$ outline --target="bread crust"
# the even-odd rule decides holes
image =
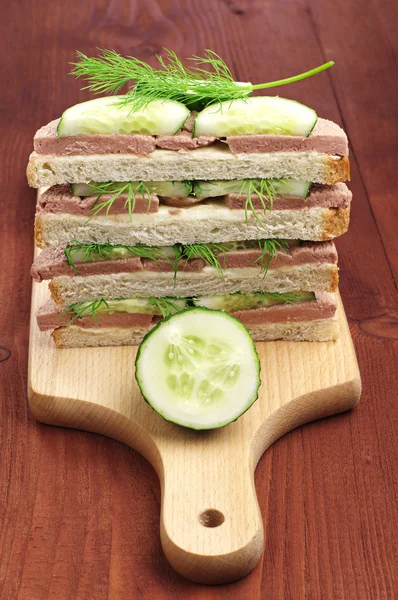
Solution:
[[[323,239],[333,239],[340,236],[345,233],[348,229],[350,217],[350,206],[344,208],[334,208],[328,209],[324,216],[323,225]]]
[[[341,157],[337,160],[330,156],[326,163],[326,170],[329,174],[325,174],[325,177],[329,177],[330,181],[326,181],[325,183],[330,184],[333,179],[333,183],[338,182],[344,182],[350,180],[350,163],[348,157]]]

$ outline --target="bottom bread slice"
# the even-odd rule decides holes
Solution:
[[[138,345],[152,327],[142,327],[120,328],[114,327],[86,328],[72,325],[65,327],[60,327],[51,333],[57,348],[78,348],[108,346]],[[331,318],[297,322],[250,324],[245,325],[252,336],[253,340],[258,342],[275,340],[298,341],[327,341],[336,340],[338,336],[338,326],[337,317]]]

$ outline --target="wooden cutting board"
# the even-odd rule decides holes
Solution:
[[[142,398],[134,378],[135,347],[56,350],[49,333],[39,331],[35,317],[37,310],[49,297],[47,284],[33,283],[29,362],[29,400],[31,411],[37,419],[45,423],[82,429],[103,434],[123,442],[140,452],[155,468],[160,478],[162,493],[160,533],[163,548],[167,558],[176,571],[192,581],[210,584],[229,582],[240,578],[250,572],[259,560],[264,544],[263,525],[254,485],[254,469],[263,452],[278,438],[294,428],[310,421],[355,407],[360,397],[360,376],[347,322],[340,298],[338,309],[340,336],[339,342],[269,342],[257,344],[262,366],[262,382],[259,399],[238,421],[222,429],[208,432],[194,432],[164,421]]]

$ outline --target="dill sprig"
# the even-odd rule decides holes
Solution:
[[[195,186],[196,182],[192,180],[182,180],[180,183],[186,188],[187,192],[187,196],[191,195],[195,195]],[[172,184],[175,185],[175,183],[173,180]]]
[[[126,83],[133,85],[124,96],[121,102],[130,106],[132,111],[140,109],[153,100],[175,100],[183,103],[192,109],[201,109],[209,104],[228,100],[245,99],[255,90],[270,88],[296,82],[321,72],[333,66],[333,61],[292,77],[270,82],[253,85],[249,82],[236,82],[224,60],[214,51],[206,49],[204,57],[194,56],[188,60],[193,61],[195,66],[188,68],[183,64],[174,51],[164,48],[166,58],[156,55],[160,68],[154,68],[147,63],[131,56],[124,57],[112,50],[99,50],[99,57],[89,57],[77,51],[77,62],[71,63],[74,67],[70,74],[87,81],[88,85],[82,89],[88,89],[97,94],[118,94]]]
[[[150,297],[150,301],[152,305],[156,307],[161,313],[164,318],[171,315],[184,309],[175,302],[178,299],[174,298],[158,297]]]
[[[198,243],[188,245],[178,244],[176,250],[176,254],[174,262],[174,275],[176,279],[178,268],[178,261],[183,260],[188,261],[197,258],[202,259],[206,264],[216,269],[219,276],[222,278],[224,277],[223,268],[218,259],[218,254],[224,253],[228,250],[228,246],[220,243],[202,244]]]
[[[277,194],[275,183],[282,183],[287,185],[287,182],[283,179],[243,179],[238,195],[240,197],[246,194],[246,199],[244,205],[246,223],[248,223],[249,217],[248,212],[250,209],[256,220],[262,228],[266,228],[263,222],[260,218],[254,205],[252,196],[256,196],[260,201],[264,213],[265,215],[268,209],[271,213],[273,209],[273,201]]]
[[[117,249],[125,249],[134,256],[145,258],[152,260],[159,264],[159,259],[164,259],[171,263],[171,260],[164,254],[162,249],[158,247],[152,247],[143,245],[139,246],[131,246],[119,244],[98,244],[94,243],[88,244],[83,244],[76,240],[72,240],[64,249],[64,253],[67,263],[74,271],[78,275],[80,275],[74,259],[78,253],[83,255],[79,257],[79,262],[85,263],[95,261],[97,256],[105,260],[111,259]]]
[[[76,319],[81,318],[88,316],[92,316],[95,323],[98,324],[97,316],[97,312],[99,308],[103,305],[107,308],[109,307],[108,303],[105,299],[100,299],[89,303],[87,302],[75,303],[66,308],[60,315],[59,318],[61,318],[71,313],[72,317],[68,322],[67,325],[71,325]]]
[[[143,181],[137,182],[126,182],[122,183],[108,182],[91,184],[92,190],[98,194],[93,204],[90,209],[93,213],[85,223],[87,223],[101,212],[105,210],[107,218],[116,199],[123,195],[127,195],[124,206],[128,211],[130,222],[136,205],[137,195],[147,198],[147,211],[149,211],[151,203],[151,193],[147,186]],[[101,198],[105,195],[111,195],[111,197],[101,202]]]
[[[263,272],[263,278],[265,278],[269,268],[272,259],[277,258],[279,250],[286,250],[289,248],[289,244],[287,240],[269,239],[262,240],[258,240],[258,244],[261,250],[261,254],[254,262],[259,264],[261,272]]]

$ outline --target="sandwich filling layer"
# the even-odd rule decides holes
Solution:
[[[344,132],[336,123],[323,119],[319,119],[309,137],[282,135],[237,135],[220,138],[205,136],[195,137],[192,131],[192,119],[188,120],[183,128],[175,135],[150,136],[146,135],[96,134],[61,137],[57,137],[57,129],[60,120],[58,119],[49,123],[37,131],[34,138],[34,151],[40,155],[59,156],[109,154],[132,154],[146,156],[154,152],[156,148],[165,149],[177,152],[188,152],[197,148],[214,144],[222,140],[233,154],[281,152],[317,152],[341,156],[348,156],[348,147],[347,138]]]
[[[126,299],[111,301],[100,300],[95,303],[84,303],[67,307],[60,307],[50,300],[38,311],[37,320],[40,330],[45,331],[71,325],[84,328],[116,327],[120,328],[133,327],[148,327],[164,316],[166,310],[171,314],[183,309],[189,305],[202,306],[224,310],[244,323],[251,324],[280,323],[293,321],[307,321],[333,318],[337,305],[334,297],[325,292],[314,293],[283,294],[237,294],[205,296],[191,299],[174,299],[170,298],[150,299]],[[289,301],[281,300],[281,296],[288,297]]]
[[[191,273],[209,273],[209,267],[215,270],[214,263],[220,269],[219,276],[223,277],[223,271],[254,269],[258,272],[285,267],[293,267],[306,264],[337,264],[337,252],[333,242],[323,242],[275,241],[272,246],[268,241],[251,241],[231,242],[223,244],[211,244],[185,249],[180,246],[151,248],[104,245],[89,245],[79,244],[53,247],[43,250],[33,264],[31,274],[35,282],[65,275],[70,277],[117,273],[135,273],[160,272],[174,274]],[[185,258],[186,254],[193,258]]]
[[[81,197],[74,194],[71,186],[67,184],[52,186],[41,195],[37,204],[37,214],[55,214],[64,213],[82,216],[91,219],[98,215],[130,215],[149,215],[159,212],[162,205],[164,215],[170,214],[175,215],[182,211],[191,210],[200,206],[214,206],[231,210],[243,210],[247,213],[256,211],[263,212],[274,210],[303,210],[316,207],[331,208],[346,208],[350,205],[352,194],[344,183],[338,183],[333,185],[311,185],[307,196],[303,198],[291,196],[286,193],[275,195],[270,192],[266,193],[252,192],[250,194],[235,192],[202,200],[191,195],[185,198],[159,196],[150,192],[146,195],[121,193],[100,193]],[[286,180],[287,188],[290,180]],[[207,182],[211,188],[212,182]]]

